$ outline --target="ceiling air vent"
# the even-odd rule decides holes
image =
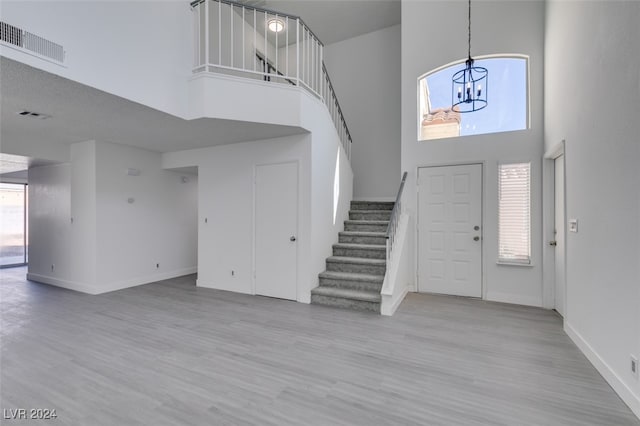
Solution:
[[[31,118],[43,119],[47,119],[51,117],[51,115],[35,112],[24,110],[22,110],[17,112],[18,115]]]
[[[55,61],[59,63],[64,63],[65,53],[63,46],[24,30],[24,29],[0,21],[0,41],[19,48],[22,50],[27,50],[38,55]]]

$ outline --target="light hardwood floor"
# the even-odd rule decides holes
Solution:
[[[24,280],[25,269],[1,270],[1,409],[55,408],[59,417],[54,421],[32,421],[39,425],[345,425],[636,425],[640,423],[563,332],[560,318],[551,311],[460,298],[410,294],[393,318],[195,287],[195,276],[183,277],[93,297]],[[3,420],[8,425],[29,423]]]

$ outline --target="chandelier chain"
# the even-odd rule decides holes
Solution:
[[[471,60],[471,0],[469,0],[468,3],[468,59]]]

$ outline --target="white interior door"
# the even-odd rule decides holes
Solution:
[[[482,297],[482,164],[420,168],[418,175],[418,216],[418,291],[474,297]]]
[[[297,245],[298,203],[298,178],[297,163],[280,163],[282,164],[261,165],[256,167],[255,206],[255,286],[256,294],[284,299],[296,300],[297,292]]]
[[[555,159],[555,242],[551,242],[555,247],[555,310],[563,316],[565,315],[566,297],[565,258],[565,195],[564,191],[565,187],[564,182],[564,155]]]

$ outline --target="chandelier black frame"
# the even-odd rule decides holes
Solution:
[[[474,60],[471,56],[471,0],[468,1],[468,58],[465,62],[465,68],[456,72],[452,78],[452,110],[462,113],[474,112],[486,108],[488,104],[487,98],[488,90],[488,71],[485,67],[474,66]]]

